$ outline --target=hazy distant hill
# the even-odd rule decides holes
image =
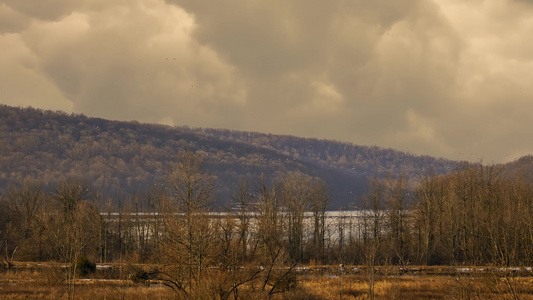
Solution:
[[[66,176],[83,178],[96,190],[112,198],[127,196],[133,193],[145,193],[151,185],[163,183],[169,164],[180,150],[203,151],[206,155],[206,169],[217,177],[217,203],[226,203],[240,176],[255,180],[263,173],[269,178],[273,178],[278,172],[298,171],[323,178],[327,182],[333,196],[331,208],[348,207],[349,203],[364,191],[367,178],[373,176],[381,177],[402,174],[413,177],[429,172],[437,174],[450,172],[459,166],[459,162],[425,156],[417,156],[398,151],[376,147],[360,146],[341,142],[220,129],[205,129],[112,121],[80,115],[29,108],[18,108],[0,105],[0,191],[10,184],[19,182],[25,178],[38,180],[51,187],[60,179]]]
[[[504,174],[510,176],[517,175],[522,176],[529,181],[533,183],[533,155],[526,155],[512,162],[501,165]]]

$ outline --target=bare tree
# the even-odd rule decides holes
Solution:
[[[241,177],[239,181],[237,190],[233,193],[232,199],[235,206],[235,210],[234,214],[238,222],[237,226],[238,232],[238,240],[240,247],[241,259],[246,262],[247,258],[247,255],[249,244],[251,220],[251,189],[250,183],[245,179]]]
[[[315,258],[318,258],[323,265],[325,262],[325,245],[326,223],[326,213],[327,207],[330,201],[330,197],[326,189],[325,183],[321,180],[317,180],[312,187],[313,191],[310,199],[311,203],[310,205],[313,218],[313,250]]]
[[[164,219],[165,207],[167,200],[164,190],[158,186],[152,186],[149,190],[145,196],[147,204],[147,211],[146,211],[149,215],[150,219],[145,226],[148,226],[149,236],[148,240],[150,244],[149,248],[151,256],[152,261],[159,262],[159,258],[156,254],[160,251],[162,240],[161,242],[161,238],[164,234]]]
[[[211,285],[220,299],[228,299],[232,294],[234,299],[239,299],[239,293],[240,287],[247,283],[255,281],[264,270],[256,268],[245,259],[242,252],[242,240],[239,238],[242,232],[239,223],[239,219],[234,218],[232,214],[227,214],[225,217],[217,218],[214,223],[214,231],[215,257],[217,264],[217,268],[213,268],[210,273]]]
[[[272,188],[268,186],[264,177],[262,175],[259,190],[257,194],[258,210],[256,216],[257,231],[255,237],[255,244],[257,248],[256,257],[256,263],[260,263],[260,268],[265,271],[261,274],[261,285],[260,292],[265,293],[270,296],[276,293],[282,292],[292,288],[293,278],[292,279],[293,272],[296,262],[291,259],[287,246],[287,236],[285,233],[287,229],[286,211],[284,211],[281,195],[282,191],[281,184],[276,181]]]
[[[445,214],[445,206],[449,191],[445,178],[441,176],[427,176],[422,178],[415,192],[416,202],[413,212],[418,238],[416,245],[417,245],[418,261],[426,265],[438,263],[442,263],[444,253],[440,250],[446,237],[444,230]]]
[[[313,195],[313,178],[302,173],[290,173],[279,179],[282,183],[282,191],[283,203],[286,208],[287,226],[287,236],[288,248],[291,259],[301,262],[303,262],[304,236],[304,213],[307,211]]]
[[[169,197],[172,201],[167,208],[168,213],[165,222],[166,233],[163,250],[164,259],[169,268],[161,273],[166,285],[170,287],[178,294],[190,296],[195,288],[199,285],[207,265],[211,262],[212,230],[209,218],[209,207],[213,199],[214,185],[214,178],[202,172],[202,159],[200,155],[190,152],[186,152],[181,155],[181,159],[174,165],[168,177],[168,189]]]
[[[395,179],[389,178],[386,183],[386,200],[387,210],[386,214],[387,224],[387,232],[390,238],[390,247],[392,251],[391,254],[395,263],[406,264],[410,258],[410,226],[408,226],[408,192],[409,194],[407,177],[400,175]]]
[[[60,182],[54,193],[54,198],[58,206],[58,210],[54,213],[49,214],[49,218],[47,221],[47,232],[59,255],[66,265],[66,275],[68,298],[75,298],[75,288],[76,276],[79,267],[77,264],[79,255],[84,255],[88,252],[97,252],[98,231],[100,219],[99,211],[88,201],[90,194],[86,185],[77,179],[67,179]]]
[[[10,227],[9,238],[5,238],[6,248],[10,248],[17,247],[19,255],[24,259],[32,259],[43,260],[45,257],[45,242],[42,235],[43,227],[40,218],[43,212],[44,204],[47,196],[42,189],[40,183],[26,181],[22,181],[19,186],[10,186],[7,191],[6,196],[6,207],[9,211]]]
[[[375,266],[377,265],[382,244],[385,220],[385,184],[379,179],[375,178],[369,181],[369,190],[363,197],[363,205],[364,211],[363,224],[364,228],[363,237],[363,247],[365,255],[365,261],[369,269],[369,295],[370,299],[374,299],[375,293],[374,289],[375,275]]]

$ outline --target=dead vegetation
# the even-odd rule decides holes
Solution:
[[[375,299],[533,299],[533,278],[525,274],[515,274],[494,272],[465,274],[461,273],[451,273],[458,268],[445,267],[447,268],[429,268],[421,272],[402,275],[391,268],[381,268],[375,273],[373,290]],[[238,295],[230,295],[232,299],[370,299],[368,270],[362,268],[350,267],[351,272],[347,269],[341,273],[338,269],[330,266],[317,269],[309,268],[307,272],[301,272],[295,276],[295,286],[287,292],[273,295],[261,292],[252,286],[253,282],[242,285]],[[113,266],[76,279],[76,299],[181,299],[160,281],[152,280],[134,281],[131,276],[140,267],[128,265],[113,265]],[[59,264],[15,263],[13,268],[0,274],[0,299],[68,299],[68,285],[64,275],[65,269]],[[226,299],[216,288],[217,278],[213,277],[201,284],[200,292],[190,295],[189,299]],[[154,266],[144,266],[149,269]],[[412,268],[419,270],[423,268]]]

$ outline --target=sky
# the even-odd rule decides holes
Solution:
[[[533,152],[533,37],[533,0],[327,0],[248,0],[244,1],[216,0],[0,0],[0,104],[56,110],[115,120],[127,120],[181,126],[223,128],[335,140],[364,145],[391,148],[415,154],[488,163],[508,162]]]

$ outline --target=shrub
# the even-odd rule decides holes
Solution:
[[[89,274],[89,273],[93,273],[96,269],[96,264],[88,259],[84,254],[80,254],[77,258],[75,262],[75,266],[77,274],[81,276],[85,276]]]
[[[137,283],[148,285],[150,280],[152,279],[152,275],[157,273],[157,270],[155,270],[147,271],[142,268],[134,268],[133,272],[129,274],[129,278],[132,282]]]

